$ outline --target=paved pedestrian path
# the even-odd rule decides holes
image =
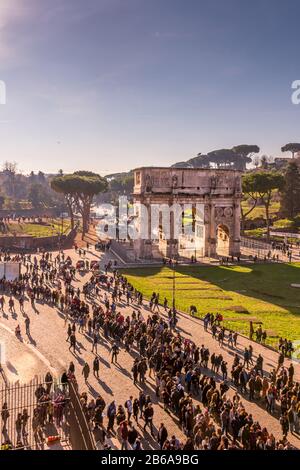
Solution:
[[[100,372],[99,379],[90,375],[89,382],[85,385],[81,372],[83,364],[86,360],[92,369],[92,363],[94,356],[90,337],[83,333],[76,333],[77,341],[77,348],[74,355],[69,349],[69,344],[66,340],[67,336],[67,325],[63,314],[57,309],[41,303],[36,303],[37,312],[32,310],[29,302],[25,302],[25,312],[30,316],[30,339],[25,334],[24,317],[16,304],[16,316],[12,317],[7,308],[4,315],[0,313],[0,324],[13,331],[17,324],[20,324],[24,339],[38,354],[33,361],[33,349],[25,352],[26,344],[13,340],[14,346],[7,348],[7,361],[20,372],[17,373],[25,382],[29,374],[43,374],[49,365],[59,375],[68,367],[70,360],[74,362],[80,391],[87,391],[93,398],[100,394],[104,399],[107,405],[113,400],[122,405],[129,396],[137,397],[140,390],[139,386],[132,385],[131,371],[136,352],[134,348],[130,354],[122,348],[116,365],[112,365],[110,352],[111,343],[102,336],[98,348],[98,353],[100,361]],[[212,352],[220,352],[219,344],[212,338],[210,333],[205,332],[201,321],[181,313],[179,315],[178,329],[183,336],[192,340],[199,346],[203,344]],[[186,439],[178,427],[177,418],[165,412],[155,396],[155,385],[154,378],[148,378],[144,387],[145,392],[150,395],[154,405],[154,424],[157,430],[162,421],[166,426],[170,437],[173,433],[180,439]],[[273,432],[276,438],[280,438],[282,434],[278,419],[267,413],[263,402],[250,403],[247,398],[241,397],[247,411],[252,414],[254,419]],[[264,367],[267,372],[272,370],[277,365],[277,353],[253,342],[254,358],[260,353],[264,356]],[[158,448],[157,442],[146,432],[143,444],[145,449]],[[224,345],[222,353],[230,368],[233,360],[234,351]],[[90,252],[86,255],[88,260],[100,258],[103,265],[111,254],[102,255],[96,252]],[[238,336],[237,352],[241,354],[250,341],[246,338]],[[124,303],[118,303],[118,310],[126,314],[131,314],[133,309],[137,311],[136,305],[128,306]],[[4,329],[0,327],[0,339],[7,345],[11,339],[11,335]],[[90,275],[77,275],[75,286],[80,286],[87,281]],[[288,438],[293,445],[300,449],[300,441],[297,436],[293,436],[289,434]],[[70,255],[75,262],[80,257],[72,250],[67,250],[65,255]],[[150,312],[145,304],[140,310],[145,320]],[[295,363],[295,379],[300,381],[300,365]],[[112,447],[119,447],[118,439],[112,439]],[[234,389],[230,388],[229,395],[233,395]],[[5,369],[9,369],[6,362]],[[286,365],[290,364],[287,359]],[[46,363],[41,358],[46,359]]]

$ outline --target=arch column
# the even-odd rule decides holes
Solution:
[[[175,259],[178,257],[178,238],[175,238],[175,215],[173,210],[169,210],[169,237],[165,239],[160,239],[159,242],[159,248],[164,257]],[[161,219],[161,214],[160,217]]]
[[[240,203],[236,201],[233,206],[233,225],[232,229],[230,233],[229,244],[229,255],[232,256],[240,256],[241,252],[240,251],[240,217],[241,219],[240,212]]]
[[[151,219],[151,204],[143,202],[143,206],[140,206],[139,221],[139,234],[138,238],[134,242],[134,248],[137,258],[152,259],[152,242]]]
[[[166,256],[169,258],[175,258],[175,260],[178,256],[178,238],[175,238],[175,215],[173,210],[171,211],[170,212],[170,238],[167,242],[167,252]]]
[[[216,222],[215,217],[216,219],[215,211],[215,207],[214,203],[210,203],[209,211],[210,215],[209,220],[209,228],[208,249],[208,256],[211,257],[215,257],[216,255]]]

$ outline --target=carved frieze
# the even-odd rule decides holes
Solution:
[[[215,215],[217,219],[221,219],[224,218],[229,219],[233,217],[233,207],[231,206],[219,206],[215,207]]]

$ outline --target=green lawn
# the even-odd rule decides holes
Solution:
[[[57,219],[53,219],[55,220],[49,221],[49,225],[44,224],[30,223],[10,223],[8,227],[9,229],[8,235],[13,235],[15,234],[20,236],[25,235],[36,237],[46,237],[54,235],[61,233],[62,227],[61,220]],[[70,221],[64,219],[63,229],[63,233],[66,233],[70,228]]]
[[[223,314],[226,326],[245,334],[249,334],[249,319],[263,322],[263,328],[267,330],[269,336],[268,340],[269,344],[277,345],[278,337],[282,336],[294,340],[300,339],[300,289],[290,287],[291,283],[300,283],[300,263],[291,264],[273,264],[238,266],[230,267],[220,266],[214,267],[206,266],[176,267],[176,307],[187,312],[192,304],[197,306],[199,316],[203,316],[208,312],[219,312]],[[122,272],[134,286],[148,298],[154,292],[159,292],[161,301],[166,295],[170,306],[172,301],[172,270],[166,267],[159,268],[142,268],[122,270]]]
[[[265,218],[265,208],[263,205],[259,205],[254,208],[247,217],[246,219],[248,220],[252,220],[256,218]],[[280,204],[279,202],[275,202],[273,201],[270,206],[270,214],[271,218],[275,217],[279,211],[280,209]],[[241,205],[245,213],[251,208],[251,204],[250,206],[247,201],[242,201]]]

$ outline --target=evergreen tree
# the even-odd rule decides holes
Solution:
[[[285,183],[283,188],[281,192],[281,209],[284,215],[291,219],[293,219],[300,211],[300,170],[299,166],[295,160],[291,160],[288,165],[284,175]]]

